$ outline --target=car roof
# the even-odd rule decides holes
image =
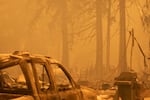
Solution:
[[[4,67],[5,67],[19,63],[20,60],[28,60],[28,61],[32,59],[35,59],[43,61],[48,60],[52,63],[60,63],[58,61],[48,56],[46,56],[38,54],[32,54],[28,52],[19,51],[15,51],[15,52],[8,54],[0,54],[0,69]]]

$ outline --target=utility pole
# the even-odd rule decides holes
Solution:
[[[124,0],[119,0],[120,10],[120,35],[119,50],[119,62],[118,66],[120,70],[120,72],[122,72],[127,71],[128,67],[127,69],[127,63],[126,48],[126,22],[125,11],[125,7],[126,1]]]

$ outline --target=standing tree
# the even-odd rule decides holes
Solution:
[[[103,41],[102,36],[103,38],[102,31],[103,33],[102,28],[102,7],[101,3],[102,5],[102,0],[96,0],[96,38],[97,36],[96,45],[96,67],[95,65],[96,69],[96,73],[97,77],[96,78],[100,80],[104,79],[102,78],[103,72],[103,59],[102,61],[103,57],[103,52],[102,54],[103,50]]]
[[[67,67],[69,67],[69,52],[68,37],[68,31],[67,27],[68,23],[67,18],[67,1],[65,0],[61,0],[62,2],[61,1],[62,7],[61,6],[62,12],[62,17],[61,15],[62,19],[62,40],[63,44],[62,45],[62,63]]]
[[[126,53],[126,23],[125,18],[126,20],[125,13],[125,0],[119,0],[120,5],[119,3],[120,7],[120,37],[119,52],[119,62],[118,66],[120,70],[120,72],[127,71],[127,63],[126,58],[127,60]]]
[[[108,9],[107,22],[107,47],[106,51],[107,49],[106,54],[106,66],[108,69],[109,71],[110,67],[110,28],[111,24],[110,26],[111,22],[110,24],[111,18],[110,20],[111,16],[111,0],[108,0]]]

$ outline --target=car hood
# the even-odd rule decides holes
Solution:
[[[94,89],[83,86],[81,86],[81,90],[83,94],[84,99],[87,100],[97,100],[97,93],[95,89],[94,91]]]
[[[33,100],[35,99],[31,96],[27,95],[26,96],[22,96],[17,98],[11,99],[9,100]]]

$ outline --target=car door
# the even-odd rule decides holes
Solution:
[[[28,87],[30,87],[30,86],[27,81],[28,81],[30,80],[26,80],[26,77],[21,66],[19,65],[21,64],[16,64],[14,65],[8,66],[2,69],[0,69],[0,100],[8,100],[18,98],[24,96],[26,96],[27,98],[27,96],[31,98],[30,100],[33,100],[32,93],[32,89]]]
[[[53,73],[53,76],[55,81],[55,85],[58,92],[60,96],[61,100],[83,100],[82,98],[82,94],[80,90],[75,84],[70,75],[61,65],[56,63],[52,63],[51,65]]]
[[[34,72],[34,74],[36,81],[36,86],[38,89],[38,93],[41,100],[60,100],[60,98],[57,92],[54,88],[53,83],[51,79],[51,77],[48,70],[47,69],[47,65],[44,61],[44,63],[33,62],[35,63],[32,63],[33,68]]]

